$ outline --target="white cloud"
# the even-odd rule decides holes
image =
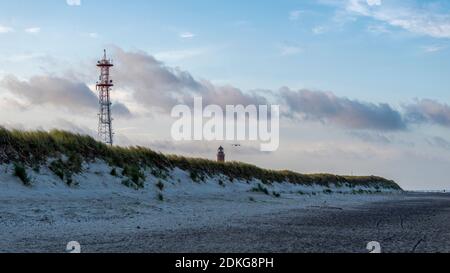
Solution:
[[[0,26],[0,34],[5,33],[9,33],[14,32],[14,29],[13,28],[1,25]]]
[[[327,31],[326,27],[322,26],[315,26],[312,30],[313,33],[317,35],[325,33]]]
[[[383,22],[395,27],[401,28],[410,32],[437,38],[450,38],[450,14],[439,13],[435,10],[423,8],[424,7],[389,6],[381,5],[381,1],[377,0],[347,0],[345,7],[346,11],[354,15],[369,17],[375,20]]]
[[[367,4],[370,6],[380,6],[382,3],[382,1],[380,0],[367,0]]]
[[[45,54],[41,53],[24,53],[22,54],[14,54],[9,56],[5,58],[5,61],[12,62],[21,62],[39,59],[40,58],[45,58],[46,56]]]
[[[94,32],[84,32],[79,34],[81,35],[81,36],[90,38],[95,39],[99,38],[100,35],[98,33]]]
[[[423,50],[427,53],[433,53],[441,51],[446,49],[447,48],[446,46],[438,45],[429,45],[431,46],[427,46],[423,47]]]
[[[377,34],[390,33],[390,31],[385,25],[381,25],[378,24],[374,25],[370,25],[367,27],[367,31],[371,33]]]
[[[176,50],[165,51],[159,52],[155,54],[156,58],[165,62],[176,62],[197,57],[204,54],[208,51],[207,49],[199,48],[197,49]]]
[[[180,38],[187,39],[191,39],[197,36],[194,33],[190,32],[184,32],[179,34]]]
[[[36,34],[40,33],[41,29],[40,27],[33,27],[25,29],[25,32],[32,34]]]
[[[81,0],[66,0],[66,3],[70,6],[80,6],[81,4]]]
[[[251,24],[249,21],[245,20],[239,20],[234,22],[233,21],[232,25],[237,27],[241,27],[248,26]]]
[[[294,21],[298,20],[302,12],[299,10],[293,10],[295,11],[291,11],[289,14],[289,20]]]
[[[281,55],[284,56],[289,56],[296,55],[302,52],[302,48],[300,46],[291,44],[284,44],[279,47],[281,52]]]
[[[143,106],[156,108],[165,112],[170,112],[174,105],[180,104],[191,104],[193,96],[202,96],[204,104],[216,104],[222,106],[240,104],[246,105],[253,104],[258,105],[267,104],[267,100],[260,95],[249,92],[245,92],[230,85],[220,86],[215,85],[207,80],[197,80],[188,72],[176,67],[167,66],[165,63],[161,62],[145,52],[128,52],[116,47],[114,57],[117,67],[114,71],[114,79],[117,84],[115,88],[126,90],[133,90],[133,96],[134,100]]]
[[[346,10],[357,14],[366,16],[370,16],[369,7],[368,7],[366,2],[362,0],[347,0],[346,6]]]

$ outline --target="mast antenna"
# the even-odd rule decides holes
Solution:
[[[106,49],[105,48],[103,59],[97,62],[97,66],[100,70],[100,75],[99,80],[96,85],[96,88],[99,93],[99,105],[100,107],[98,117],[99,117],[98,130],[98,136],[101,141],[108,145],[113,145],[113,135],[112,122],[111,107],[112,103],[111,102],[110,91],[113,86],[113,82],[110,78],[110,68],[114,66],[111,59],[107,59]]]

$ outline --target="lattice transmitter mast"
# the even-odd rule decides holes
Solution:
[[[99,93],[99,98],[100,110],[98,116],[99,116],[98,133],[100,140],[109,145],[113,146],[113,134],[112,125],[111,106],[110,91],[113,86],[113,82],[110,78],[110,68],[113,67],[112,60],[107,59],[106,50],[104,50],[104,54],[103,59],[97,62],[97,67],[101,68],[100,69],[100,73],[99,82],[97,82],[96,88]]]

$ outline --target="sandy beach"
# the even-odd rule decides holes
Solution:
[[[367,253],[366,246],[369,241],[376,241],[381,244],[383,252],[450,252],[450,234],[447,227],[450,216],[450,195],[433,193],[416,193],[373,195],[333,195],[311,196],[285,195],[279,199],[249,192],[229,196],[213,193],[206,195],[178,195],[164,202],[149,201],[148,195],[136,192],[123,195],[117,193],[107,197],[98,193],[82,197],[67,195],[62,198],[54,198],[52,194],[32,196],[18,200],[11,197],[2,197],[0,204],[0,252],[64,252],[68,241],[78,241],[82,247],[82,252],[131,252],[135,253],[188,252],[248,252],[267,253],[338,252]]]

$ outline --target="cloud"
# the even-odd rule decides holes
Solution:
[[[8,75],[0,83],[0,85],[7,89],[11,93],[24,99],[32,105],[50,105],[67,108],[68,109],[77,112],[84,111],[87,109],[96,109],[98,100],[96,95],[92,92],[86,84],[57,77],[47,76],[37,76],[33,77],[27,81],[20,80],[14,76]]]
[[[0,26],[0,34],[2,34],[14,32],[14,29],[13,28],[1,25]]]
[[[319,35],[325,33],[327,30],[327,28],[323,26],[315,26],[314,28],[313,26],[312,32],[317,35]]]
[[[176,68],[171,68],[158,61],[154,57],[143,52],[126,52],[119,48],[116,48],[114,58],[116,65],[114,75],[115,81],[119,88],[124,88],[132,91],[136,101],[147,106],[158,106],[165,109],[170,108],[179,103],[178,98],[183,95],[183,91],[196,90],[202,89],[202,85],[193,78],[189,73]]]
[[[446,104],[441,103],[434,100],[426,99],[418,100],[417,99],[416,103],[404,106],[405,110],[405,115],[409,122],[414,123],[424,123],[437,124],[446,127],[450,127],[450,106]]]
[[[129,109],[125,104],[118,102],[117,102],[113,104],[111,110],[113,115],[125,118],[129,118],[133,117],[133,116]]]
[[[368,17],[378,21],[384,22],[392,26],[401,28],[410,32],[437,38],[450,38],[450,15],[445,13],[440,13],[435,10],[429,9],[423,7],[410,7],[387,5],[382,5],[380,0],[347,0],[345,6],[345,10],[352,14]]]
[[[187,39],[191,39],[197,36],[193,33],[189,32],[184,32],[179,34],[180,38]]]
[[[22,103],[19,109],[23,109],[28,106],[45,105],[51,105],[55,107],[67,109],[76,113],[88,111],[97,111],[98,107],[98,97],[85,83],[75,80],[71,80],[63,78],[51,76],[37,76],[33,77],[28,80],[20,80],[16,77],[11,75],[6,75],[0,82],[0,87],[3,87],[7,90],[14,96],[26,101],[26,105]],[[113,115],[117,117],[129,118],[133,116],[130,110],[125,104],[115,101],[112,107]]]
[[[433,53],[441,51],[446,49],[447,48],[446,46],[438,45],[429,45],[431,46],[427,46],[423,47],[423,50],[427,53]]]
[[[0,109],[1,107],[2,111],[13,110],[26,111],[27,109],[26,105],[25,105],[21,102],[18,100],[14,98],[2,97],[4,98],[0,98]]]
[[[239,20],[232,22],[232,25],[236,27],[249,27],[251,24],[251,22],[247,20]]]
[[[207,49],[199,48],[197,49],[189,49],[179,50],[165,51],[159,52],[155,54],[155,58],[162,60],[166,62],[173,62],[182,61],[182,60],[194,58],[204,54],[208,51]]]
[[[395,110],[386,103],[377,104],[357,101],[342,97],[338,97],[331,93],[316,91],[305,90],[293,91],[287,88],[281,88],[280,94],[285,104],[289,107],[289,111],[292,116],[304,120],[322,121],[334,125],[345,128],[354,129],[369,129],[385,131],[398,130],[406,129],[406,125],[403,119],[401,113]]]
[[[289,15],[289,20],[293,21],[297,21],[299,19],[302,12],[303,11],[298,10],[294,10],[290,12]]]
[[[441,137],[437,136],[435,137],[434,137],[426,139],[426,142],[431,146],[442,149],[450,150],[450,141],[447,140]]]
[[[23,62],[33,60],[43,60],[47,58],[48,57],[46,54],[34,52],[32,53],[14,54],[9,56],[4,59],[5,60],[9,62]]]
[[[32,34],[36,34],[40,33],[41,29],[40,27],[33,27],[25,29],[25,32]]]
[[[72,6],[81,6],[81,0],[66,0],[67,5]]]
[[[136,102],[147,107],[154,107],[165,112],[169,112],[176,104],[190,104],[195,96],[202,96],[204,104],[217,104],[223,106],[227,104],[266,104],[266,98],[253,94],[245,93],[239,89],[232,86],[217,86],[206,80],[197,80],[188,72],[180,69],[167,66],[152,56],[142,51],[128,52],[116,47],[114,57],[116,64],[114,76],[117,87],[122,89],[131,91]]]
[[[300,46],[293,44],[284,44],[279,47],[281,52],[281,55],[284,56],[289,56],[296,55],[302,52],[303,50]]]
[[[380,6],[382,3],[382,1],[380,0],[368,0],[366,1],[369,6]]]
[[[58,118],[53,122],[55,127],[50,129],[55,129],[69,131],[78,134],[91,136],[95,138],[97,136],[97,132],[88,127],[87,127],[83,125],[76,124],[73,122],[62,118]]]
[[[374,25],[370,25],[367,27],[367,31],[371,33],[378,34],[384,34],[392,32],[384,25],[376,24],[372,24]]]
[[[351,131],[349,134],[354,137],[359,139],[362,141],[372,143],[386,144],[390,144],[394,141],[389,137],[385,135],[375,132],[355,131]]]
[[[174,106],[180,104],[191,104],[194,96],[202,96],[204,104],[216,104],[221,106],[242,104],[247,105],[264,105],[277,100],[282,106],[284,115],[299,120],[319,121],[342,128],[358,130],[391,131],[405,130],[411,123],[435,123],[450,127],[450,106],[433,101],[425,100],[405,106],[398,110],[386,103],[375,103],[359,101],[337,96],[328,92],[305,90],[295,91],[284,87],[277,92],[267,91],[244,92],[240,89],[230,85],[218,86],[206,80],[197,80],[188,72],[175,67],[169,67],[152,56],[142,51],[128,52],[116,47],[114,57],[116,64],[114,76],[117,87],[131,93],[133,100],[145,108],[153,108],[166,113],[171,111]]]

